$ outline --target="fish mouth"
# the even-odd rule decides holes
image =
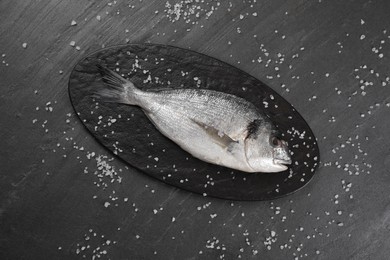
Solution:
[[[288,167],[286,166],[289,165],[292,163],[292,160],[290,159],[274,159],[273,162],[275,165],[279,165],[284,167]]]

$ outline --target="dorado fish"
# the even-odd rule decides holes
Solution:
[[[150,120],[160,132],[196,158],[214,164],[246,172],[278,172],[286,170],[291,163],[291,159],[287,142],[281,139],[281,134],[267,115],[245,99],[226,93],[203,89],[177,89],[144,91],[139,89],[129,80],[107,68],[97,65],[102,78],[107,87],[97,92],[96,96],[107,102],[114,102],[123,104],[139,106]]]

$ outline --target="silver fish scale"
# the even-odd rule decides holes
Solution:
[[[145,98],[141,100],[140,106],[147,110],[152,111],[153,115],[163,114],[167,117],[166,120],[171,121],[173,127],[182,128],[185,123],[184,128],[194,130],[189,124],[193,124],[193,120],[215,128],[230,136],[236,135],[245,130],[249,123],[256,119],[266,120],[266,117],[257,110],[254,105],[243,99],[229,94],[215,91],[199,89],[183,89],[179,90],[168,90],[153,92],[144,92]],[[163,117],[158,121],[165,121]]]

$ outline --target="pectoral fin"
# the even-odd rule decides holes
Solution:
[[[228,135],[212,126],[206,124],[193,119],[192,121],[202,128],[201,129],[205,131],[210,138],[217,144],[223,148],[227,149],[229,150],[232,146],[234,144],[239,142],[237,141],[236,141],[229,136]]]

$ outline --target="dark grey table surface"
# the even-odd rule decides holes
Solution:
[[[388,136],[390,125],[390,36],[389,1],[265,1],[261,0],[223,1],[166,1],[138,0],[129,1],[0,1],[0,141],[0,259],[7,259],[329,259],[387,259],[390,252],[390,153]],[[189,49],[217,58],[241,69],[267,84],[292,104],[308,122],[317,138],[321,154],[321,164],[312,181],[299,192],[273,201],[241,202],[204,197],[166,185],[126,165],[97,143],[78,120],[69,101],[67,86],[70,73],[77,61],[86,55],[103,47],[134,42],[167,44]]]

